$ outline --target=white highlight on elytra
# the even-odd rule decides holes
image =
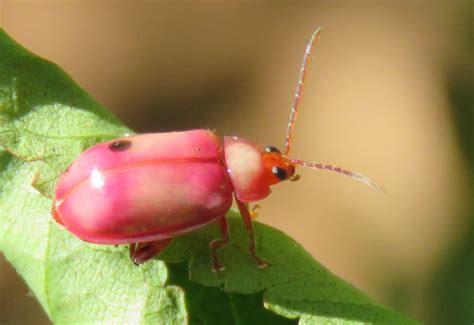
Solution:
[[[104,176],[101,171],[96,168],[95,167],[92,171],[90,178],[90,181],[93,187],[100,189],[104,186],[105,181],[104,180]]]

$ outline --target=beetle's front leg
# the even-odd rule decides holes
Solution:
[[[258,218],[260,209],[261,209],[261,206],[257,204],[256,204],[251,208],[249,208],[248,205],[246,205],[249,211],[251,219],[254,219]]]
[[[171,242],[172,238],[167,238],[159,241],[143,243],[134,243],[130,244],[129,252],[130,258],[135,265],[139,265],[144,263],[148,261],[162,252]]]
[[[222,239],[215,239],[209,244],[211,252],[212,262],[213,263],[212,267],[213,271],[217,272],[221,272],[225,269],[224,265],[221,263],[218,257],[217,250],[228,243],[229,241],[229,233],[228,224],[226,219],[224,215],[223,217],[219,219],[219,223],[220,229],[222,235]]]
[[[249,235],[249,253],[256,263],[259,268],[264,268],[270,265],[270,263],[266,261],[259,258],[256,254],[255,249],[256,251],[256,246],[254,232],[251,218],[251,214],[246,206],[243,202],[239,201],[237,197],[235,197],[236,201],[244,223],[246,228]]]

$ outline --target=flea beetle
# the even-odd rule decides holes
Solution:
[[[319,38],[321,30],[317,29],[313,34],[306,48],[288,124],[284,152],[272,146],[261,149],[251,142],[239,137],[220,137],[208,130],[200,129],[181,132],[143,134],[124,137],[95,145],[82,153],[60,177],[57,184],[52,212],[55,220],[82,240],[96,244],[113,245],[130,244],[129,250],[132,261],[138,265],[151,259],[168,246],[174,237],[186,234],[210,224],[218,223],[223,238],[213,240],[210,244],[213,271],[220,271],[225,268],[218,258],[217,250],[229,241],[228,225],[225,215],[235,198],[249,237],[249,252],[259,268],[267,267],[270,263],[258,257],[255,251],[256,247],[249,203],[265,199],[270,193],[270,187],[286,180],[295,181],[298,177],[295,172],[296,166],[328,170],[343,174],[364,182],[378,190],[382,189],[367,177],[336,166],[290,158],[289,154],[292,146],[292,136],[295,125],[309,59],[313,46]]]

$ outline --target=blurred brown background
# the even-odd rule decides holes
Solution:
[[[191,128],[216,128],[220,134],[238,134],[263,146],[270,144],[282,147],[291,103],[306,42],[316,26],[324,26],[324,31],[312,61],[295,135],[293,156],[340,165],[369,175],[389,191],[383,195],[350,179],[323,172],[300,170],[300,182],[279,185],[262,205],[260,221],[282,230],[297,240],[318,260],[334,272],[380,301],[427,323],[442,323],[442,313],[459,316],[440,301],[457,301],[436,284],[455,277],[442,273],[455,263],[455,256],[469,235],[472,220],[472,181],[462,137],[474,137],[469,122],[463,133],[459,131],[457,109],[449,83],[471,68],[468,36],[472,7],[463,2],[424,1],[409,3],[383,1],[378,4],[288,2],[284,3],[234,1],[207,3],[155,1],[4,1],[0,2],[0,24],[12,37],[32,51],[60,65],[93,96],[137,131],[185,130]],[[0,257],[0,324],[49,323],[15,271]]]

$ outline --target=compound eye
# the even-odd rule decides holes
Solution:
[[[286,180],[288,176],[288,174],[286,170],[282,168],[274,166],[272,169],[272,173],[281,180]]]
[[[265,149],[265,152],[270,153],[282,153],[275,147],[271,146],[267,146]]]

